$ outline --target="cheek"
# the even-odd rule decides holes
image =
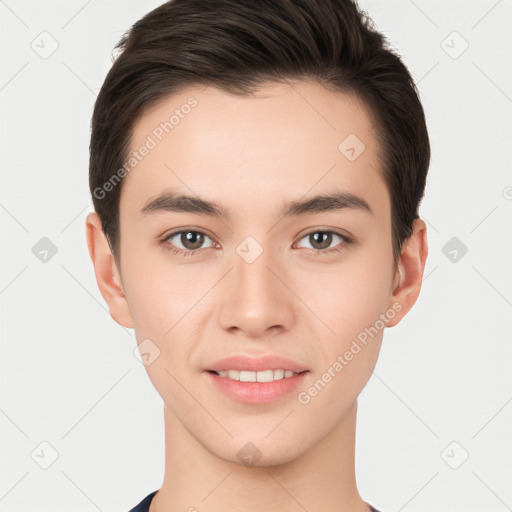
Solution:
[[[363,268],[356,272],[347,268],[337,273],[331,274],[330,279],[318,282],[318,275],[314,280],[318,285],[314,294],[309,293],[308,304],[318,315],[323,322],[317,322],[315,328],[319,342],[320,363],[315,369],[315,373],[311,388],[305,390],[304,401],[312,400],[308,410],[330,411],[332,421],[338,421],[358,396],[370,378],[378,357],[385,325],[379,317],[386,309],[388,298],[388,275],[375,270],[365,273]]]
[[[198,314],[201,298],[209,288],[208,281],[200,278],[193,265],[179,265],[167,263],[163,256],[149,259],[147,254],[132,253],[126,262],[126,281],[125,290],[131,311],[134,319],[135,329],[139,335],[146,336],[152,335],[158,338],[167,339],[179,331],[182,325],[193,323],[194,315]]]
[[[380,246],[379,250],[359,251],[338,265],[316,270],[300,281],[302,296],[307,297],[306,303],[318,316],[321,321],[315,323],[322,363],[315,375],[319,385],[312,389],[313,394],[325,386],[326,392],[322,392],[314,407],[327,410],[332,410],[333,414],[339,414],[358,396],[370,377],[377,360],[385,324],[381,319],[381,314],[385,312],[391,295],[389,290],[391,257],[377,257],[378,254],[386,254]]]
[[[337,262],[325,264],[319,260],[303,262],[285,270],[283,277],[299,300],[290,297],[292,307],[304,310],[308,323],[316,330],[320,338],[345,344],[378,319],[389,300],[390,262],[375,255],[386,253],[381,247],[356,251]],[[126,250],[127,257],[123,263],[125,270],[124,287],[133,317],[138,338],[153,336],[157,339],[167,340],[180,334],[190,336],[188,332],[197,322],[195,318],[204,318],[204,308],[212,299],[201,300],[217,280],[209,264],[169,264],[161,254],[148,261],[148,254]],[[184,325],[189,325],[186,333],[182,332]]]
[[[389,284],[391,279],[390,265],[383,257],[380,261],[371,254],[364,254],[362,252],[335,265],[311,267],[310,272],[303,272],[296,276],[295,284],[298,295],[320,320],[317,331],[323,333],[321,338],[344,345],[368,326],[373,324],[379,319],[379,315],[384,312],[389,300],[390,292]]]

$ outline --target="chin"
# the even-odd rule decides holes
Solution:
[[[278,436],[273,440],[256,438],[254,442],[246,437],[242,439],[232,439],[229,445],[218,446],[219,450],[211,449],[212,453],[228,462],[235,463],[241,466],[250,467],[259,467],[276,466],[288,463],[300,457],[304,452],[304,447],[302,442],[298,441],[293,443],[294,447],[285,446],[282,440]]]

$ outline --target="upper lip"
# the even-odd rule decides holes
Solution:
[[[206,370],[212,370],[217,372],[229,370],[250,371],[277,370],[277,369],[290,370],[296,373],[307,371],[307,369],[298,363],[290,359],[275,355],[266,355],[258,358],[241,355],[234,355],[219,360],[207,367]]]

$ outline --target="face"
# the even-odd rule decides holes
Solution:
[[[393,274],[390,197],[380,174],[381,164],[373,123],[363,105],[352,96],[327,91],[313,81],[290,84],[268,83],[254,96],[236,97],[214,88],[190,87],[160,103],[136,123],[131,148],[135,151],[145,145],[150,148],[124,180],[120,201],[120,278],[138,344],[145,340],[152,361],[145,369],[164,402],[167,414],[178,420],[193,437],[217,457],[237,462],[242,448],[253,442],[259,452],[258,466],[290,461],[322,440],[340,425],[372,373],[377,358],[386,321],[400,317],[400,305],[393,296]],[[209,372],[219,359],[239,355],[254,358],[270,355],[285,357],[307,371],[291,378],[294,384],[265,384],[265,392],[258,383],[218,386],[221,378]],[[311,200],[317,196],[332,196],[331,201]],[[180,195],[191,196],[195,201],[175,200]],[[175,113],[171,129],[164,124]]]

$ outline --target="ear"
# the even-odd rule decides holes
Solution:
[[[410,237],[404,241],[393,284],[393,290],[388,307],[394,309],[398,313],[387,323],[387,327],[392,327],[398,324],[412,307],[418,298],[421,288],[424,270],[428,252],[428,247],[426,225],[422,219],[418,218],[413,221],[413,231]]]
[[[121,277],[116,264],[115,259],[102,228],[101,221],[96,212],[92,212],[87,215],[86,222],[86,236],[89,253],[93,263],[97,284],[100,291],[109,308],[110,313],[113,319],[122,326],[129,328],[133,328],[134,323],[122,285]]]

